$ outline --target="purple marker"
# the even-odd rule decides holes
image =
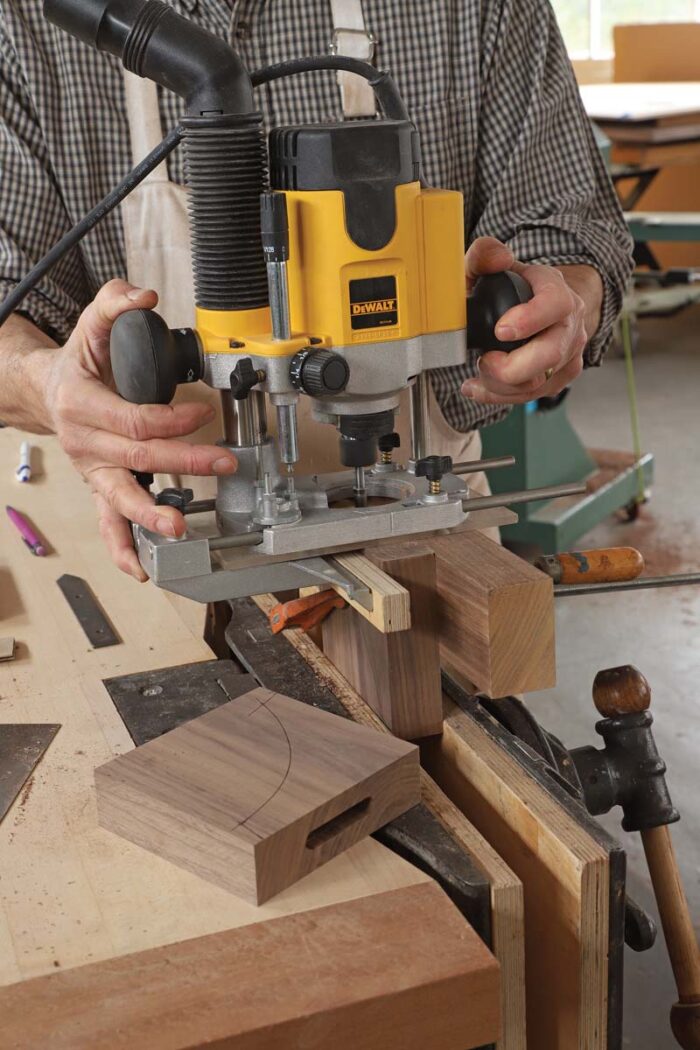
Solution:
[[[31,551],[37,556],[46,556],[46,550],[40,538],[34,531],[23,515],[13,508],[9,506],[6,507],[8,516],[13,524],[19,532],[24,542]]]

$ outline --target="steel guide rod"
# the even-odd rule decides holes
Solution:
[[[588,594],[609,593],[694,585],[700,584],[700,573],[675,574],[667,577],[643,577],[628,581],[613,583],[558,585],[553,589],[556,597],[576,596]]]
[[[457,476],[462,476],[487,470],[505,468],[515,465],[517,459],[513,456],[503,456],[494,458],[463,462],[454,464],[450,473]]]
[[[429,378],[427,373],[423,372],[417,378],[410,390],[410,422],[411,444],[411,459],[414,463],[428,456],[430,444],[429,393]]]
[[[540,502],[570,496],[584,494],[587,490],[585,483],[575,483],[500,494],[473,498],[465,497],[463,501],[466,510],[479,510],[496,508],[533,502]]]

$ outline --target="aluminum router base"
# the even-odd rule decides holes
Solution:
[[[296,487],[302,519],[290,525],[263,529],[259,554],[301,556],[304,552],[351,543],[361,546],[367,541],[402,536],[455,527],[465,520],[463,501],[469,492],[462,478],[450,475],[443,477],[441,496],[430,496],[428,481],[402,469],[395,469],[392,473],[368,471],[365,480],[368,499],[391,500],[381,505],[362,507],[336,505],[344,501],[353,502],[354,473],[348,472],[300,478]]]
[[[155,584],[205,603],[324,582],[336,584],[360,601],[364,587],[318,554],[360,548],[371,542],[453,529],[463,524],[469,516],[462,503],[469,493],[463,479],[449,474],[443,478],[441,495],[430,495],[428,482],[402,469],[366,473],[367,495],[392,501],[371,507],[338,507],[333,504],[353,497],[353,472],[301,478],[296,485],[303,516],[297,523],[267,527],[251,534],[261,539],[253,546],[237,546],[251,537],[250,519],[242,515],[239,527],[227,537],[218,532],[213,512],[187,516],[188,530],[184,537],[173,541],[135,525],[134,536],[140,563]]]

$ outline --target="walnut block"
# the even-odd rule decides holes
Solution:
[[[264,902],[419,802],[419,757],[417,747],[260,687],[98,768],[95,773],[99,823],[103,827],[258,905]]]

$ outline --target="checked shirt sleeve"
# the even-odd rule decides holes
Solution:
[[[71,224],[53,176],[45,143],[32,101],[24,71],[0,9],[0,300],[4,299],[31,268],[67,231]],[[79,254],[74,251],[55,266],[23,303],[20,312],[58,342],[64,342],[73,327],[83,305],[89,300],[86,278]]]
[[[586,264],[598,270],[604,284],[604,301],[600,328],[586,350],[585,364],[598,365],[610,342],[614,322],[619,313],[632,268],[632,241],[583,105],[559,28],[548,0],[500,0],[492,3],[484,23],[481,124],[477,183],[473,200],[471,239],[487,234],[509,243],[520,260],[557,266]]]

